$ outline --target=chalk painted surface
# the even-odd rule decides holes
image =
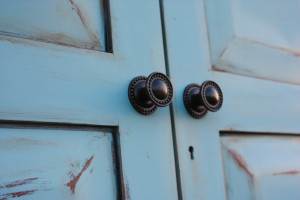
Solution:
[[[50,0],[52,1],[42,0],[21,1],[13,0],[2,0],[0,3],[0,33],[3,34],[26,38],[41,41],[55,43],[77,47],[105,51],[105,18],[102,0],[91,0],[87,1],[77,0],[68,0],[64,1],[58,0]]]
[[[102,132],[98,130],[92,130],[76,128],[68,129],[45,127],[33,127],[31,128],[19,126],[5,126],[0,128],[0,155],[1,159],[0,168],[0,178],[1,182],[0,189],[0,199],[7,199],[19,197],[23,199],[46,199],[49,197],[56,199],[99,199],[99,197],[106,199],[116,199],[116,191],[117,187],[115,173],[113,163],[114,157],[112,133],[108,132]]]
[[[270,199],[279,200],[284,199],[295,200],[299,199],[300,193],[298,189],[300,182],[300,170],[299,166],[300,162],[298,158],[300,151],[300,137],[296,135],[244,134],[238,134],[229,133],[221,135],[221,142],[226,186],[228,199],[232,200],[245,199]]]
[[[182,194],[183,199],[227,200],[238,199],[300,199],[300,194],[295,185],[299,186],[299,177],[297,173],[282,174],[272,177],[272,173],[280,173],[279,159],[288,166],[281,172],[297,170],[297,144],[290,139],[272,136],[275,132],[280,135],[299,134],[300,130],[299,118],[300,114],[299,59],[300,36],[299,21],[299,1],[239,1],[210,1],[194,0],[190,1],[166,0],[164,4],[164,11],[170,75],[176,89],[175,97],[173,101],[174,119],[177,140]],[[186,86],[191,83],[196,83],[200,84],[207,80],[212,80],[218,83],[223,91],[224,103],[220,111],[213,113],[209,112],[205,118],[199,120],[191,117],[185,109],[183,102],[183,92]],[[246,192],[249,187],[244,170],[229,156],[224,155],[226,149],[235,149],[234,142],[227,142],[227,136],[220,137],[220,131],[230,134],[238,132],[244,136],[237,150],[254,171],[249,170],[256,176],[256,169],[265,164],[267,177],[262,177],[258,174],[257,179],[262,178],[261,183],[255,186],[256,196],[249,196]],[[252,139],[246,135],[253,133],[270,136],[265,138],[258,136]],[[294,152],[284,159],[285,152]],[[193,159],[191,159],[190,147],[193,147]],[[240,184],[233,191],[230,186],[237,186],[237,180]],[[277,155],[272,153],[271,148],[276,148]],[[280,184],[284,186],[280,193]],[[235,198],[234,194],[244,198]],[[264,162],[258,162],[264,158]],[[283,138],[284,142],[279,142]]]
[[[119,146],[121,166],[121,198],[126,199],[177,199],[176,179],[170,118],[169,108],[160,108],[153,114],[149,116],[144,116],[136,112],[132,107],[128,98],[128,85],[133,78],[140,75],[147,76],[151,73],[157,71],[165,73],[165,66],[162,37],[159,1],[134,1],[110,0],[113,52],[109,53],[58,44],[54,42],[50,43],[4,34],[0,35],[0,119],[4,121],[21,122],[42,122],[49,123],[78,124],[85,126],[96,126],[112,127],[117,130],[120,138]],[[53,179],[60,180],[61,192],[76,199],[76,193],[81,191],[79,181],[76,186],[74,191],[66,184],[75,178],[62,170],[70,170],[70,166],[76,158],[79,162],[79,167],[72,171],[75,177],[79,174],[96,150],[97,143],[94,148],[90,149],[80,159],[69,153],[71,159],[64,161],[63,169],[56,169],[61,172]],[[37,183],[37,187],[41,187],[40,183],[47,180],[40,171],[41,174],[28,177],[20,177],[20,182],[32,178],[40,178],[31,182],[26,189],[20,187],[12,192],[30,191],[30,185]],[[90,165],[82,174],[81,179],[90,176],[89,171],[97,159],[95,155]],[[67,152],[73,140],[72,133],[67,134],[64,130],[63,135],[70,140],[66,147]],[[4,186],[18,180],[11,178],[0,184]],[[76,145],[86,133],[82,132],[80,136],[73,138]],[[56,162],[58,158],[63,159],[68,153],[64,152],[55,159],[49,155],[52,160]],[[68,4],[70,12],[76,13],[76,6]],[[11,151],[1,155],[1,160],[8,159],[7,157]],[[51,132],[37,137],[51,137]],[[16,130],[11,136],[22,133],[22,130]],[[105,140],[98,139],[99,144],[106,144]],[[39,190],[31,195],[38,195],[43,191]],[[95,198],[101,199],[101,194],[96,194],[97,189]],[[110,153],[99,160],[108,158],[111,154]],[[74,145],[74,151],[81,152],[80,148],[76,151]],[[8,190],[0,194],[8,194]],[[19,171],[23,166],[19,165]],[[27,198],[31,199],[29,193]],[[93,186],[83,186],[94,188]]]

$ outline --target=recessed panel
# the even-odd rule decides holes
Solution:
[[[300,4],[298,0],[280,1],[282,0],[255,0],[251,1],[245,0],[219,1],[212,1],[205,1],[207,23],[212,69],[216,71],[227,72],[234,74],[275,81],[299,85],[300,83],[298,76],[300,72],[299,66],[300,60],[300,28],[299,24],[300,16]]]
[[[299,157],[300,153],[300,136],[282,135],[263,135],[255,134],[253,135],[248,133],[244,135],[234,135],[228,134],[221,136],[222,153],[223,157],[224,174],[228,200],[263,200],[265,199],[280,200],[284,199],[289,200],[296,200],[300,199],[300,193],[299,189],[300,183],[300,161]]]
[[[17,197],[24,199],[113,199],[117,199],[117,191],[116,170],[114,164],[115,158],[114,152],[113,137],[111,132],[85,128],[55,127],[41,127],[11,126],[1,126],[0,131],[0,199],[9,199]]]
[[[28,1],[18,0],[2,0],[0,3],[0,34],[10,35],[30,39],[47,42],[77,47],[102,51],[106,50],[105,43],[105,11],[103,5],[103,0],[91,0],[87,1],[83,0],[32,0]]]

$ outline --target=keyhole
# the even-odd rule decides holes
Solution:
[[[194,160],[194,156],[193,151],[194,153],[194,148],[191,146],[190,145],[189,150],[191,158],[191,160]]]

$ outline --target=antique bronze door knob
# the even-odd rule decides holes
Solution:
[[[159,72],[154,72],[147,77],[143,76],[137,76],[130,82],[128,90],[128,94],[130,102],[134,109],[140,113],[146,115],[152,114],[158,107],[164,107],[170,104],[173,98],[173,87],[171,82],[167,76]]]
[[[184,104],[187,110],[192,116],[196,118],[200,118],[204,117],[207,113],[208,110],[214,112],[218,111],[221,107],[223,103],[223,96],[222,92],[220,88],[215,82],[211,81],[205,81],[201,86],[197,84],[194,83],[189,85],[185,88],[184,94],[183,96]]]

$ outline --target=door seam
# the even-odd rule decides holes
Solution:
[[[176,134],[175,121],[174,114],[173,103],[171,103],[169,107],[170,113],[171,124],[172,138],[174,155],[175,167],[176,176],[177,192],[178,196],[178,200],[182,200],[182,190],[181,185],[180,170],[178,153],[177,142]],[[166,73],[169,78],[171,78],[170,75],[169,62],[167,45],[166,32],[165,20],[164,15],[164,5],[163,0],[159,0],[160,13],[161,21],[162,37],[163,43],[164,57],[165,63],[165,67]]]

